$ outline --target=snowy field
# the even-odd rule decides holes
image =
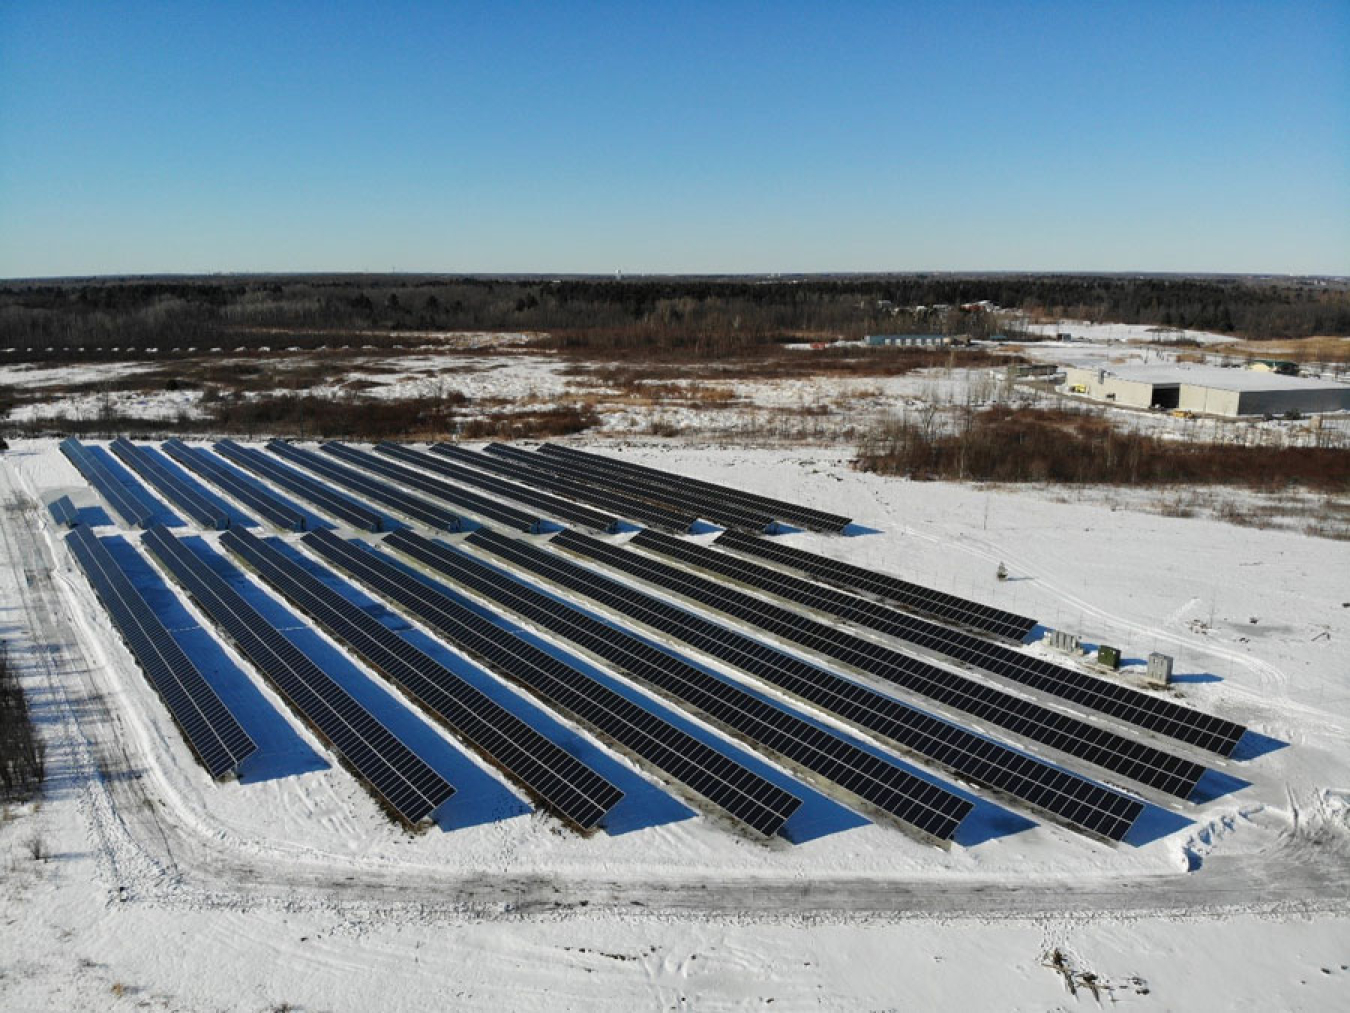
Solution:
[[[948,851],[924,843],[809,788],[788,840],[752,841],[580,731],[570,745],[629,792],[607,831],[585,839],[530,808],[494,772],[457,752],[439,729],[417,720],[418,735],[462,787],[431,831],[414,836],[398,829],[239,656],[198,630],[196,658],[233,684],[261,722],[266,771],[217,785],[196,764],[67,553],[42,504],[67,492],[92,520],[98,501],[50,440],[17,441],[0,462],[0,599],[5,637],[22,668],[48,750],[50,783],[41,804],[9,809],[0,825],[0,1009],[80,1009],[263,1010],[1065,1009],[1340,1009],[1350,994],[1350,677],[1343,650],[1350,637],[1350,543],[1128,511],[1098,500],[889,479],[849,469],[850,446],[746,449],[606,440],[601,447],[640,462],[853,516],[857,535],[789,534],[784,541],[1038,618],[1124,650],[1130,682],[1150,650],[1176,656],[1178,700],[1250,726],[1255,744],[1230,762],[1203,758],[1230,779],[1225,790],[1198,806],[1155,798],[1138,830],[1117,847],[1095,841],[976,792],[979,816]],[[336,672],[396,710],[400,698],[320,633],[309,634]],[[179,604],[175,629],[210,624]],[[162,577],[146,566],[142,586],[163,595]],[[253,593],[273,612],[286,607],[258,586]],[[531,381],[547,397],[547,370]]]

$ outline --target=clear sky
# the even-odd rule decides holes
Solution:
[[[742,3],[362,4],[43,2],[0,3],[0,277],[204,271],[707,272],[902,270],[1141,270],[1350,274],[1350,3],[1096,3]]]

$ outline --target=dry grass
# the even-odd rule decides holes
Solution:
[[[1282,339],[1263,341],[1246,341],[1222,346],[1221,351],[1257,359],[1281,359],[1304,363],[1315,362],[1343,365],[1350,365],[1350,337],[1333,335],[1319,335],[1304,338]]]
[[[1285,447],[1173,442],[1138,433],[1120,431],[1104,414],[1043,408],[1019,409],[997,406],[986,411],[965,411],[958,416],[955,427],[942,425],[934,410],[912,419],[890,420],[866,435],[859,448],[857,465],[864,470],[922,478],[971,479],[979,481],[1075,483],[1134,485],[1227,485],[1270,490],[1293,486],[1340,495],[1350,492],[1350,450],[1327,447]]]

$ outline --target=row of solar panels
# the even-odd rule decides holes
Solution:
[[[427,454],[387,442],[375,446],[391,462],[333,441],[320,448],[336,461],[277,440],[267,446],[272,452],[327,479],[323,484],[252,449],[228,440],[215,444],[217,453],[263,480],[273,482],[351,524],[366,530],[380,531],[380,518],[374,510],[333,489],[335,485],[440,530],[458,531],[465,513],[524,531],[537,531],[548,517],[602,532],[616,531],[622,517],[665,530],[688,531],[701,513],[635,497],[646,480],[615,471],[607,477],[596,471],[599,455],[583,455],[547,445],[535,455],[499,444],[480,454],[450,445],[436,445]],[[897,603],[947,621],[1020,640],[1035,626],[1034,620],[853,567],[753,539],[731,529],[724,537],[762,542],[756,551],[797,557],[783,560],[829,582],[861,581],[869,593],[882,593]],[[304,516],[206,452],[170,439],[163,448],[170,457],[285,530],[302,530]],[[112,449],[155,488],[204,527],[220,529],[228,526],[228,517],[172,472],[153,451],[118,439]],[[126,521],[144,527],[150,516],[142,509],[133,521],[117,501],[130,501],[116,480],[99,485]],[[396,482],[402,489],[368,475],[366,470]],[[766,528],[770,519],[755,518],[755,525]],[[529,514],[511,503],[537,509]],[[452,482],[429,477],[427,470]]]
[[[409,575],[389,561],[324,531],[305,535],[304,543],[419,617],[461,651],[509,677],[670,778],[689,787],[765,836],[778,832],[802,800],[572,665],[485,619],[459,599]],[[594,826],[624,794],[613,784],[334,590],[329,581],[246,531],[230,530],[221,542],[279,593],[387,677],[517,783],[564,818],[585,829]],[[291,705],[392,810],[412,825],[424,820],[455,790],[255,609],[202,557],[161,527],[153,527],[142,542],[160,564]],[[87,527],[78,527],[67,537],[73,552],[143,669],[162,695],[194,751],[215,777],[233,770],[255,747],[147,606],[118,564]],[[137,632],[155,626],[153,650]],[[121,603],[134,600],[130,622]],[[222,747],[219,740],[238,742],[232,750]]]
[[[875,629],[943,655],[1193,745],[1229,756],[1243,730],[1239,726],[1042,659],[1035,658],[849,595],[838,594],[801,579],[646,530],[634,542],[771,592],[798,604]],[[828,568],[831,575],[862,590],[877,590],[883,576],[810,554],[728,531],[717,542],[739,552],[755,554],[815,575]],[[409,484],[419,481],[422,488],[444,499],[457,494],[452,487],[340,444],[327,443],[323,450]],[[356,489],[370,490],[374,481],[283,442],[272,448]],[[479,502],[466,492],[461,500],[486,516],[492,515],[528,532],[538,529],[539,520],[501,505]],[[409,505],[408,496],[391,489],[379,489],[392,505],[418,510],[428,521],[449,529],[460,522],[431,504]],[[198,461],[205,475],[225,468],[209,455],[172,441],[165,447],[171,454]],[[434,457],[383,443],[377,449],[412,463],[442,465]],[[981,608],[986,625],[1007,624],[1017,616],[965,602],[962,617],[970,624],[970,608]],[[272,518],[295,530],[299,515],[289,510],[286,516]],[[588,516],[594,527],[610,528],[612,518]],[[471,472],[446,464],[453,478]],[[232,444],[222,444],[219,449],[251,454]],[[325,488],[307,479],[297,479],[310,484],[309,493]],[[954,611],[954,605],[940,603],[933,608]],[[245,491],[258,487],[239,480]],[[120,450],[130,456],[130,444]],[[1003,631],[1014,635],[1021,627]]]
[[[648,531],[639,535],[634,544],[654,546],[667,554],[773,592],[794,602],[876,629],[944,655],[1182,741],[1229,756],[1243,730],[1236,725],[1112,683],[960,633],[848,595],[841,595],[800,579]],[[763,540],[727,532],[717,542],[740,552],[753,553],[813,573],[830,563],[826,558],[777,546],[765,547]],[[274,449],[308,465],[327,468],[321,473],[349,481],[355,488],[368,488],[371,480],[351,477],[351,469],[329,470],[338,467],[308,452],[279,443]],[[329,443],[323,449],[368,467],[397,468],[388,476],[406,479],[411,472],[340,444]],[[853,566],[841,575],[845,581],[874,589],[879,576]],[[384,443],[378,449],[416,463],[440,464],[429,456]],[[494,512],[527,532],[537,529],[538,520],[499,508]],[[985,609],[989,623],[1005,622],[1012,614]],[[170,444],[165,449],[209,459],[211,455]],[[457,523],[438,513],[432,515],[441,527]],[[449,487],[432,481],[424,487],[439,494]],[[221,444],[221,448],[241,452],[235,445]],[[438,509],[427,503],[424,512]],[[472,504],[483,511],[492,507]]]
[[[944,837],[954,830],[969,803],[897,769],[889,772],[894,782],[896,773],[913,781],[904,792],[876,778],[874,768],[885,764],[858,751],[851,765],[842,765],[838,754],[857,748],[836,737],[824,751],[819,740],[831,738],[784,709],[774,707],[702,672],[702,687],[692,685],[688,675],[699,672],[673,655],[665,655],[635,638],[591,619],[589,631],[583,613],[563,605],[534,591],[532,604],[521,590],[510,590],[512,583],[478,564],[477,584],[470,583],[472,559],[403,531],[391,536],[391,545],[454,576],[461,585],[467,583],[496,602],[523,612],[521,602],[535,610],[526,617],[539,623],[542,612],[552,614],[553,629],[610,661],[616,649],[629,660],[620,668],[669,695],[680,697],[734,732],[767,742],[770,750],[823,777],[833,776],[845,789],[924,830]],[[950,725],[934,736],[932,727],[910,727],[908,736],[895,735],[897,725],[883,726],[877,721],[856,721],[872,730],[890,731],[888,737],[911,749],[927,730],[931,756],[969,779],[996,787],[1078,825],[1113,839],[1122,836],[1142,808],[1141,803],[1073,775],[1027,757]],[[386,644],[383,659],[371,644],[380,639],[398,638],[367,614],[353,606],[256,539],[239,532],[229,532],[222,543],[252,564],[271,584],[374,665],[391,676],[425,705],[433,694],[405,673],[401,679],[396,674],[397,645]],[[362,551],[324,531],[306,536],[307,545],[409,608],[467,653],[480,658],[492,652],[472,643],[464,628],[465,616],[481,624],[483,620],[460,607],[458,618],[448,619],[444,594],[434,605],[435,596],[426,586],[384,563],[381,571],[372,553]],[[582,578],[574,587],[613,606],[614,602],[599,593],[607,582],[627,605],[644,598],[648,610],[677,611],[649,596],[634,596],[629,589],[559,559],[544,562],[549,552],[481,530],[469,540],[502,554],[517,564],[535,562],[535,571],[557,581],[558,567]],[[241,600],[220,604],[220,588],[202,588],[212,581],[229,588],[196,560],[196,566],[203,573],[193,573],[192,555],[162,529],[156,529],[145,541],[166,566],[202,602],[204,597],[215,604],[212,617],[224,627],[241,612]],[[631,748],[635,744],[621,739],[626,727],[631,737],[636,726],[615,716],[614,701],[593,700],[598,684],[589,679],[591,696],[579,707],[575,696],[569,699],[556,685],[541,694],[596,727],[595,713],[602,716],[599,729]],[[795,804],[764,808],[764,801],[751,799],[751,811],[741,810],[742,818],[757,829],[780,826]],[[689,759],[691,744],[684,744],[680,760],[685,766],[672,772],[676,779],[699,789],[699,777],[707,768]],[[376,762],[374,774],[366,774],[382,795],[407,818],[420,818],[408,810],[408,799],[378,786],[381,775],[387,781],[390,774]],[[274,646],[271,651],[246,643],[240,645],[261,669],[277,668],[279,652]],[[268,673],[293,703],[298,699],[296,689],[285,689],[285,679],[304,666],[291,661],[282,674]],[[519,681],[521,663],[518,648],[508,663],[496,663]],[[254,613],[243,620],[254,632],[270,628]],[[638,753],[643,743],[659,759],[663,753],[637,730]],[[580,825],[590,825],[555,801],[554,808]],[[729,644],[748,639],[724,629],[719,638]],[[932,717],[911,711],[911,717],[923,719],[911,725],[933,724]],[[556,659],[543,655],[543,670],[559,664]],[[702,794],[718,802],[717,793],[702,785]],[[745,798],[724,802],[734,814],[736,803],[746,804]],[[446,720],[447,706],[429,708]],[[948,750],[933,749],[931,740],[943,741]],[[453,682],[455,678],[441,668],[440,680]],[[570,678],[586,682],[589,678],[573,670]],[[672,681],[671,671],[684,668],[679,681]],[[526,782],[536,794],[547,799],[551,796]],[[671,766],[669,745],[665,745],[666,768]],[[324,730],[325,738],[335,742],[335,731]],[[889,708],[894,718],[894,706],[878,708],[879,718]],[[875,703],[895,704],[878,694]],[[239,630],[229,629],[230,634],[238,643]],[[653,668],[651,661],[653,654],[662,662]],[[936,808],[931,804],[934,796],[940,804]],[[773,718],[766,723],[766,710]],[[719,785],[725,791],[737,788]],[[423,664],[436,665],[424,658]],[[326,620],[322,609],[329,609]]]
[[[988,712],[992,709],[1006,727],[1035,741],[1041,741],[1071,754],[1106,767],[1140,782],[1185,797],[1194,787],[1194,782],[1203,772],[1203,768],[1145,747],[1131,748],[1119,737],[1097,729],[1082,727],[1080,722],[1044,708],[1037,709],[1036,705],[1027,706],[1027,702],[1005,695],[1000,698],[995,690],[991,700],[989,688],[967,681],[962,686],[960,677],[906,657],[895,652],[891,652],[882,658],[882,663],[900,661],[899,670],[908,677],[908,682],[895,678],[893,671],[889,677],[912,691],[918,686],[928,689],[927,695],[949,706],[953,698],[957,700],[957,709],[964,709],[977,716],[988,719]],[[643,533],[638,539],[639,544],[645,543],[650,548],[655,546],[659,552],[663,547],[678,558],[680,553],[691,551],[684,542],[651,533]],[[875,670],[857,662],[859,645],[835,643],[835,659],[877,674]],[[809,620],[802,620],[799,616],[794,620],[786,610],[780,610],[778,618],[783,619],[785,615],[789,616],[788,621],[803,624],[808,638],[816,638],[823,630],[829,632],[829,627],[811,626]],[[1166,704],[1181,713],[1172,715],[1173,723],[1194,713],[1165,701],[1160,701],[1142,694],[1134,694],[1140,699],[1155,704]],[[716,559],[692,559],[695,565],[717,562],[722,563],[736,558],[704,549],[698,549]],[[1209,745],[1205,746],[1226,753],[1234,742],[1233,731],[1240,735],[1241,727],[1227,723],[1230,727],[1221,732],[1230,739],[1227,750]],[[1077,675],[1083,680],[1118,689],[1125,689],[1066,669],[1060,671]],[[803,594],[816,586],[803,581],[796,585]],[[330,452],[360,454],[335,444]],[[914,665],[918,665],[918,679],[928,678],[928,684],[925,688],[922,681],[916,683]],[[560,543],[566,543],[569,538],[585,538],[568,533],[560,537]],[[987,649],[998,647],[972,638],[967,638]],[[852,599],[855,604],[848,607],[856,608],[869,604],[860,599]],[[933,680],[936,676],[938,687],[947,697],[933,692]],[[774,571],[777,576],[773,578],[776,584],[790,578]],[[819,607],[819,601],[798,601],[798,604]],[[767,568],[759,567],[759,577],[768,579]],[[1004,648],[997,648],[1019,659],[1026,657],[1015,652],[1009,652]],[[781,587],[771,586],[765,589],[781,594]],[[817,588],[812,594],[834,594]],[[732,573],[735,578],[745,582],[745,575]],[[956,697],[952,697],[952,685],[959,687]],[[803,643],[809,647],[816,647],[809,639]],[[972,701],[980,706],[974,709],[969,705]],[[648,574],[638,573],[646,579]],[[1141,722],[1145,728],[1152,726]],[[1219,719],[1207,719],[1215,723]],[[1154,728],[1166,732],[1165,728]]]
[[[740,821],[766,835],[775,834],[802,800],[565,661],[480,616],[454,594],[413,576],[376,553],[324,531],[304,536],[306,546],[415,615],[458,649],[511,678],[662,773],[696,791]],[[621,791],[385,626],[277,548],[240,530],[224,534],[221,543],[294,605],[370,663],[558,813],[581,827],[593,826],[623,796]],[[160,526],[144,537],[144,544],[165,569],[306,720],[402,819],[415,824],[454,791],[265,619],[201,557]],[[935,837],[949,840],[972,803],[790,712],[748,694],[629,634],[594,619],[576,636],[607,658],[625,660],[619,669],[669,689],[678,684],[727,728],[767,738],[772,750]],[[111,556],[87,528],[78,526],[67,540],[120,629],[126,629],[105,586],[112,579],[175,654],[169,668],[175,680],[195,680],[186,705],[170,707],[194,750],[205,757],[206,734],[184,717],[189,708],[212,702],[216,729],[232,728],[245,747],[207,765],[215,776],[232,769],[253,750],[252,743],[152,614]],[[476,576],[476,588],[494,587],[499,604],[520,597],[552,611],[554,629],[567,630],[585,615],[496,572],[480,561],[455,553]],[[152,654],[123,632],[148,675],[165,667]],[[453,551],[400,531],[401,548]],[[151,678],[169,702],[164,678]]]

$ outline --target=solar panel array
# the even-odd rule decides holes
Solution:
[[[615,458],[554,444],[543,444],[539,449],[542,454],[573,459],[584,459],[610,469],[648,478],[677,491],[696,489],[708,494],[716,499],[767,514],[774,519],[813,530],[829,532],[840,532],[851,522],[850,518],[730,487],[671,473]]]
[[[430,447],[431,452],[510,478],[514,481],[557,494],[610,511],[622,517],[663,529],[686,531],[696,523],[697,517],[690,513],[676,511],[582,481],[575,481],[541,466],[542,460],[536,455],[526,454],[504,445],[489,446],[488,453],[477,453],[452,444],[437,444]]]
[[[66,536],[66,543],[146,677],[161,697],[196,757],[215,779],[235,771],[258,747],[160,621],[113,556],[88,527],[78,527]]]
[[[536,626],[562,636],[634,680],[696,710],[717,725],[841,787],[887,813],[940,840],[948,841],[973,806],[970,802],[862,748],[837,733],[806,720],[790,710],[725,681],[644,640],[504,574],[473,557],[405,530],[390,535],[384,542],[495,605],[510,610]]]
[[[1183,799],[1189,797],[1205,770],[1202,765],[1125,737],[1111,731],[852,634],[754,596],[628,550],[566,530],[554,538],[554,544],[671,591],[791,642],[1000,728],[1110,770],[1119,775]]]
[[[228,515],[164,464],[153,452],[120,437],[109,444],[112,452],[149,484],[153,486],[174,505],[186,513],[202,527],[215,530],[225,530],[231,522]]]
[[[593,828],[623,796],[623,792],[583,762],[575,758],[497,702],[410,643],[310,571],[254,536],[235,530],[224,534],[221,544],[241,558],[286,599],[387,676],[465,740],[568,821],[583,829]],[[472,655],[493,657],[499,664],[511,664],[513,656],[507,635],[486,635],[476,626],[464,628],[454,643]]]
[[[943,620],[1020,641],[1036,626],[1036,620],[1009,612],[807,551],[783,545],[773,540],[749,537],[737,532],[725,532],[715,541],[719,546],[762,558],[800,570],[819,580],[847,589],[867,593]]]
[[[266,489],[244,478],[215,457],[203,450],[191,447],[176,438],[163,443],[164,452],[177,462],[213,484],[281,529],[288,531],[302,531],[305,525],[305,517]]]
[[[285,459],[300,465],[348,489],[358,492],[370,499],[438,529],[450,531],[460,531],[460,518],[455,514],[422,498],[412,495],[346,466],[339,464],[320,455],[278,440],[267,443],[268,450]]]
[[[155,526],[144,537],[144,544],[203,610],[265,676],[300,715],[401,819],[413,827],[425,820],[456,791],[453,786],[250,605],[229,583],[161,526]]]
[[[75,438],[71,437],[61,441],[60,449],[82,475],[104,498],[126,524],[136,527],[146,527],[152,522],[151,510],[133,494],[106,466]]]
[[[1227,755],[1246,731],[1242,726],[1031,655],[896,610],[714,549],[654,532],[643,531],[631,540],[632,544],[770,593],[798,604],[914,644],[1054,696],[1082,705],[1164,736]]]
[[[57,523],[66,527],[75,527],[79,522],[78,512],[73,503],[68,496],[61,496],[50,503],[48,507],[50,514]]]
[[[386,441],[374,446],[376,451],[407,464],[417,466],[444,476],[462,484],[471,485],[496,493],[514,501],[539,509],[544,516],[570,521],[601,532],[613,532],[618,526],[617,518],[512,482],[508,482],[413,449],[403,445]]]
[[[377,512],[303,473],[284,465],[254,448],[241,445],[231,440],[223,440],[214,444],[215,451],[231,462],[319,507],[323,511],[359,529],[374,532],[381,531],[382,519]]]
[[[535,462],[538,467],[670,508],[679,508],[726,527],[756,532],[776,530],[777,525],[773,517],[764,511],[735,504],[721,496],[690,485],[669,485],[657,482],[645,475],[612,469],[585,456],[528,454],[502,444],[493,444],[489,451]]]
[[[345,462],[370,471],[431,496],[456,508],[494,520],[521,531],[534,532],[539,528],[540,518],[467,489],[450,484],[403,465],[334,441],[321,444],[322,451]]]
[[[776,833],[801,803],[798,798],[608,686],[522,638],[517,636],[511,665],[493,667],[717,805],[766,837]],[[453,640],[468,623],[487,621],[466,604],[371,553],[326,531],[305,535],[302,543]]]
[[[466,543],[483,549],[530,573],[598,602],[612,610],[697,649],[888,740],[975,783],[988,786],[1052,814],[1069,824],[1113,840],[1121,839],[1143,810],[1142,802],[917,709],[705,617],[686,610],[542,548],[481,529],[469,535]]]

